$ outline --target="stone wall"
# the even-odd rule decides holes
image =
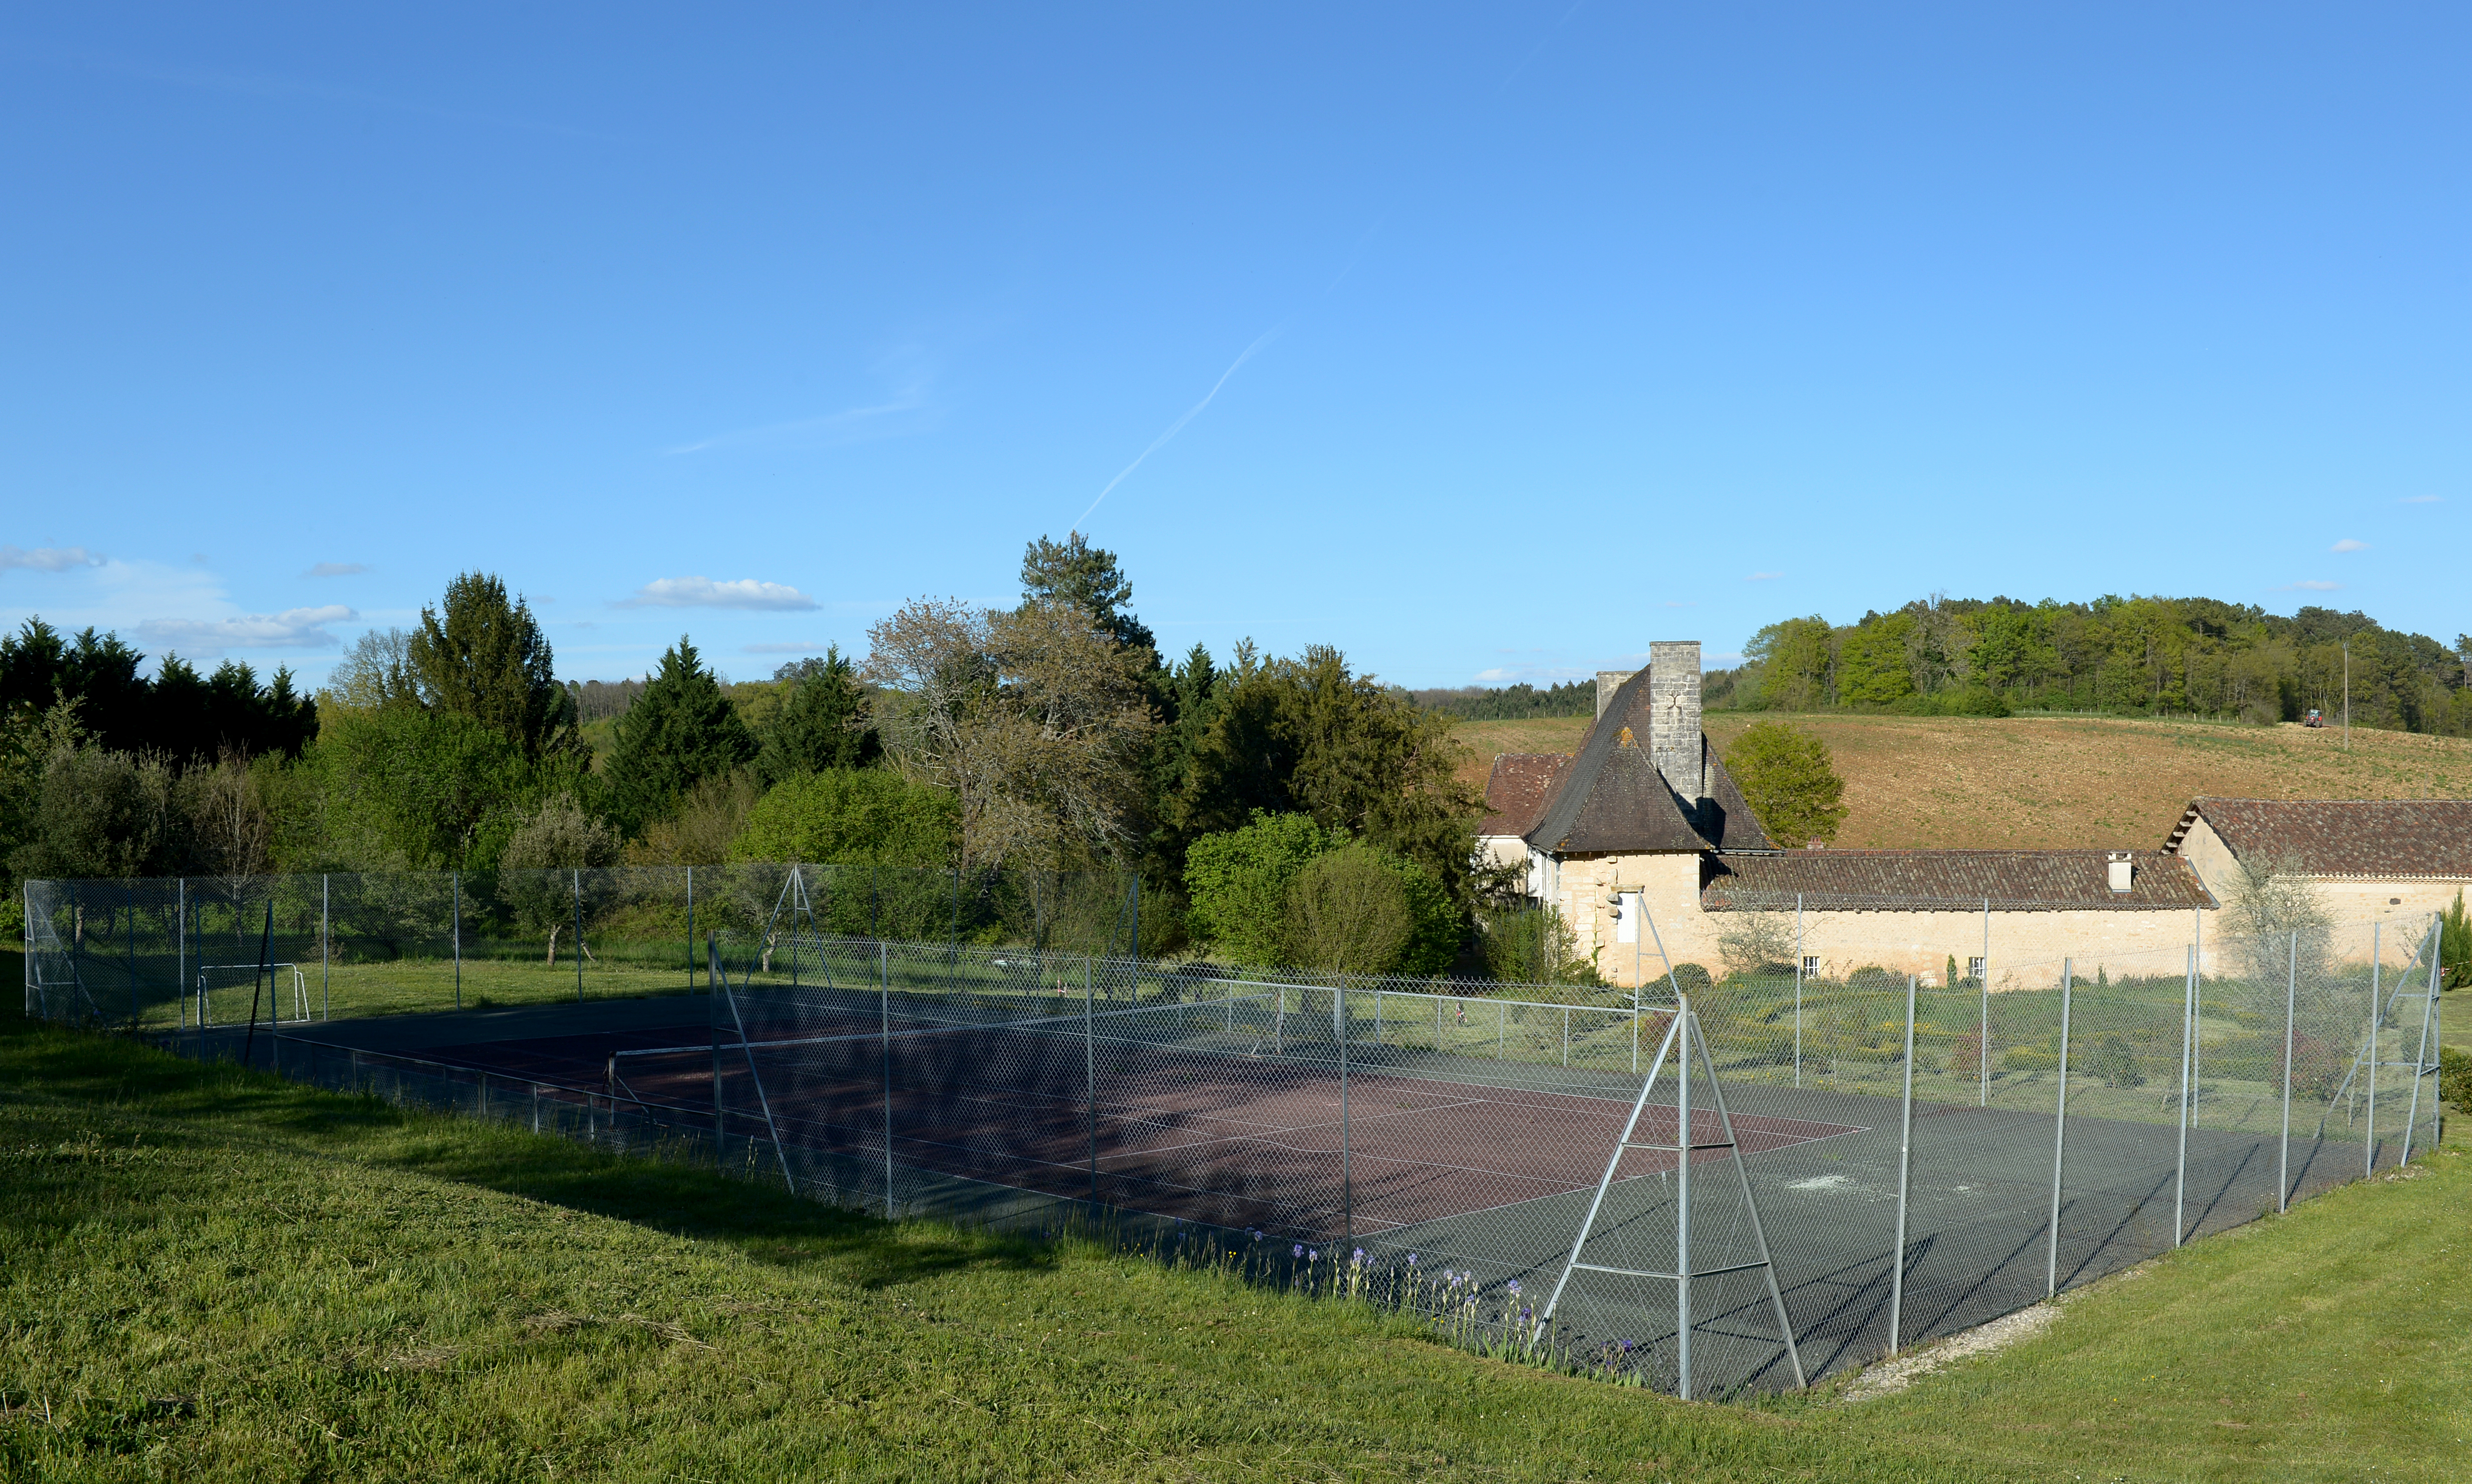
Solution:
[[[1701,910],[1698,854],[1576,856],[1549,863],[1544,896],[1571,923],[1581,957],[1595,951],[1597,970],[1607,981],[1627,987],[1664,978],[1658,939],[1675,963],[1698,963],[1721,978],[1724,971],[1723,936],[1745,930],[1753,912]],[[2222,939],[2227,929],[2220,910],[2005,909],[1995,907],[1987,917],[1992,989],[2044,987],[2056,983],[2063,957],[2084,978],[2168,975],[2183,972],[2189,944],[2199,945],[2202,973],[2232,972]],[[1802,913],[1800,952],[1818,960],[1818,974],[1833,979],[1870,966],[1940,983],[1953,956],[1962,978],[1974,957],[1985,956],[1986,917],[1983,910],[1854,911],[1812,909]],[[2338,951],[2346,956],[2366,956],[2366,933],[2351,925],[2386,920],[2389,962],[2411,951],[2402,945],[2426,930],[2427,915],[2452,902],[2456,883],[2326,883],[2321,884],[2341,932]],[[1655,930],[1640,932],[1638,945],[1621,942],[1611,896],[1620,890],[1640,891]],[[1795,914],[1791,908],[1768,916],[1783,943],[1794,943]]]

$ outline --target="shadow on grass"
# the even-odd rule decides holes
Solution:
[[[337,1094],[230,1066],[189,1061],[118,1036],[35,1025],[13,1013],[0,1020],[0,1079],[20,1108],[50,1103],[57,1122],[91,1127],[98,1119],[170,1120],[174,1126],[147,1131],[156,1145],[194,1148],[253,1144],[435,1177],[734,1248],[752,1260],[784,1267],[827,1262],[846,1281],[875,1288],[968,1269],[1033,1270],[1053,1265],[1053,1245],[1032,1237],[965,1232],[928,1223],[893,1223],[678,1162],[615,1155],[554,1136],[397,1107],[373,1096]]]

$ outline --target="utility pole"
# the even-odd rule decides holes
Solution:
[[[2342,750],[2349,751],[2348,637],[2342,642],[2343,663],[2342,717]]]

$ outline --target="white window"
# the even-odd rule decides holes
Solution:
[[[1984,979],[1985,960],[1983,956],[1971,956],[1968,961],[1968,978],[1979,983]]]
[[[1620,894],[1615,910],[1617,918],[1617,942],[1621,944],[1638,944],[1641,940],[1640,927],[1644,914],[1642,893],[1634,891]]]
[[[1820,962],[1818,955],[1804,955],[1801,961],[1803,977],[1807,978],[1818,977],[1820,971]]]

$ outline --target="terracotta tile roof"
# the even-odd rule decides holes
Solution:
[[[2202,797],[2193,800],[2164,847],[2175,854],[2196,818],[2202,816],[2243,863],[2295,869],[2303,875],[2372,879],[2472,878],[2472,800],[2319,800],[2287,801]]]
[[[1567,754],[1497,754],[1485,791],[1488,811],[1478,831],[1481,836],[1524,836],[1535,824],[1551,795],[1553,787],[1573,761]]]
[[[1702,908],[1709,910],[1792,910],[1798,894],[1806,909],[1863,910],[1979,910],[1986,900],[1999,910],[2184,910],[2217,906],[2186,860],[2163,851],[2133,851],[2132,888],[2116,894],[2107,885],[2107,850],[1826,850],[1717,857],[1703,875]]]

